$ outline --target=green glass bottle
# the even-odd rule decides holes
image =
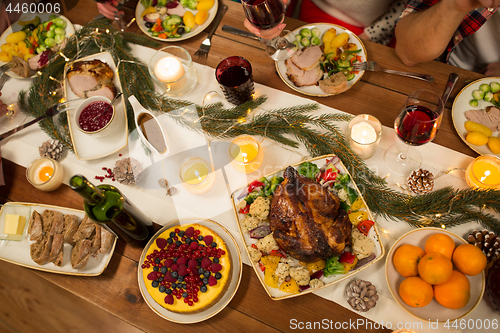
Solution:
[[[108,223],[112,222],[133,239],[141,241],[148,239],[153,235],[153,224],[151,220],[135,206],[115,187],[111,185],[101,185],[95,186],[91,183],[82,175],[74,175],[69,182],[70,187],[78,193],[84,198],[84,209],[87,215],[93,220],[99,223]]]

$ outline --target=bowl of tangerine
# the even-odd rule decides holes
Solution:
[[[437,228],[421,228],[410,231],[398,239],[392,247],[386,259],[386,279],[394,299],[410,314],[422,320],[443,323],[463,318],[472,312],[477,306],[481,300],[485,289],[485,270],[487,263],[486,257],[480,249],[466,241],[462,238],[446,230]]]

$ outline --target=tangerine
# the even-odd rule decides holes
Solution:
[[[409,305],[413,307],[423,307],[427,305],[432,301],[433,297],[433,290],[432,286],[416,275],[415,277],[407,277],[400,285],[399,289],[399,293],[404,302]]]
[[[467,305],[469,301],[471,296],[470,287],[470,283],[467,277],[464,274],[454,269],[449,279],[445,282],[441,284],[434,286],[434,296],[437,302],[444,306],[448,308],[455,309],[459,309]]]
[[[436,252],[444,255],[451,260],[453,252],[455,248],[455,244],[452,238],[446,234],[442,233],[437,233],[430,236],[427,240],[424,248],[426,253]]]
[[[477,247],[471,244],[462,244],[456,248],[453,254],[453,262],[459,271],[466,275],[473,276],[480,274],[485,268],[487,264],[487,259],[483,252]]]
[[[421,259],[418,265],[418,271],[421,278],[426,282],[430,284],[434,285],[446,282],[452,274],[453,269],[453,265],[450,259],[444,255],[440,253],[428,253]]]
[[[405,277],[418,276],[418,264],[421,258],[425,256],[425,253],[420,247],[408,244],[404,244],[399,247],[394,254],[393,259],[393,263],[398,273]]]

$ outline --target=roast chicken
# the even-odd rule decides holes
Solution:
[[[117,90],[113,83],[114,74],[109,65],[97,59],[89,61],[82,61],[74,63],[68,71],[67,74],[67,78],[71,89],[74,93],[76,95],[83,98],[95,96],[104,96],[111,100],[113,99],[116,94]]]
[[[289,255],[303,262],[315,262],[322,259],[326,259],[340,254],[351,241],[352,225],[345,210],[340,209],[340,199],[317,182],[302,176],[293,168],[289,166],[284,173],[284,181],[278,186],[272,199],[269,217],[270,225],[273,236],[279,247]]]

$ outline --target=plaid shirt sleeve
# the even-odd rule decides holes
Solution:
[[[475,32],[484,24],[491,15],[496,12],[498,8],[478,8],[478,9],[471,11],[460,24],[449,43],[446,50],[437,60],[445,61],[447,62],[452,49],[466,37]],[[398,20],[407,15],[413,12],[418,12],[426,9],[438,3],[441,0],[409,0],[404,10]]]

